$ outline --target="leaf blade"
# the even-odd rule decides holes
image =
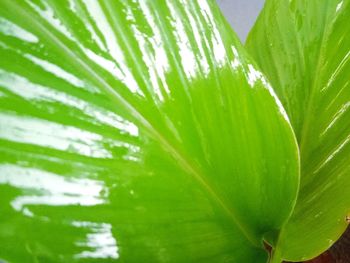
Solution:
[[[347,146],[348,122],[346,118],[346,104],[349,98],[346,73],[350,71],[346,64],[348,55],[349,38],[347,36],[346,18],[350,10],[349,1],[325,1],[321,3],[314,1],[267,1],[265,8],[252,31],[247,42],[247,47],[273,85],[287,110],[295,129],[300,148],[301,164],[301,186],[298,200],[295,211],[281,236],[279,248],[282,252],[285,259],[295,261],[309,259],[319,254],[331,246],[346,228],[347,224],[345,219],[349,209],[349,195],[346,190],[349,186],[348,166],[345,160],[349,154]],[[277,26],[267,27],[268,24]]]
[[[185,4],[181,1],[149,1],[131,2],[95,1],[1,1],[1,57],[0,67],[1,95],[1,171],[0,176],[5,213],[1,219],[0,236],[3,242],[9,244],[1,252],[0,257],[13,261],[111,261],[117,259],[128,262],[139,262],[145,258],[153,262],[213,261],[265,262],[267,255],[259,245],[265,232],[278,229],[288,216],[295,199],[298,181],[296,144],[290,126],[263,79],[250,63],[238,41],[227,27],[217,7],[204,1],[195,1]],[[240,65],[233,67],[229,63],[235,59]],[[243,56],[235,55],[233,49]],[[261,126],[265,131],[260,135]]]

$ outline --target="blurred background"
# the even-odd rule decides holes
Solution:
[[[242,42],[245,42],[246,37],[250,29],[253,25],[264,4],[265,0],[216,0],[220,7],[222,11],[231,25],[240,38]]]

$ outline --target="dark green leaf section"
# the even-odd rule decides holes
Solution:
[[[296,133],[300,147],[301,169],[301,187],[298,201],[293,215],[282,234],[278,246],[284,258],[295,261],[313,257],[325,250],[332,245],[346,228],[346,216],[350,211],[350,165],[349,161],[350,153],[350,113],[349,109],[350,101],[350,29],[349,25],[350,9],[350,1],[346,0],[291,0],[268,0],[263,11],[248,38],[247,47],[273,86],[286,109]]]
[[[213,1],[149,0],[141,1],[83,0],[1,0],[0,6],[0,259],[11,262],[166,262],[266,262],[267,254],[262,247],[263,236],[277,232],[289,216],[295,201],[298,184],[298,154],[293,132],[283,110],[267,82],[250,61]]]

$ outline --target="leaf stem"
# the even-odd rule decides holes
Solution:
[[[277,248],[275,251],[274,249],[271,253],[271,256],[269,262],[270,263],[281,263],[282,261],[282,257],[281,253]]]

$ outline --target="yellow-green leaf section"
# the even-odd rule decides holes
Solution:
[[[0,258],[6,262],[229,262],[262,263],[268,259],[262,244],[263,236],[277,233],[290,214],[296,199],[298,184],[298,155],[296,141],[285,113],[266,80],[249,59],[213,1],[197,0],[129,0],[0,0]]]
[[[300,146],[301,170],[301,181],[299,197],[294,213],[280,236],[277,246],[278,253],[285,259],[299,261],[314,257],[331,246],[347,227],[346,217],[350,210],[350,110],[350,29],[349,25],[350,9],[350,0],[267,0],[263,10],[248,38],[247,47],[266,75],[282,102],[290,118]]]

